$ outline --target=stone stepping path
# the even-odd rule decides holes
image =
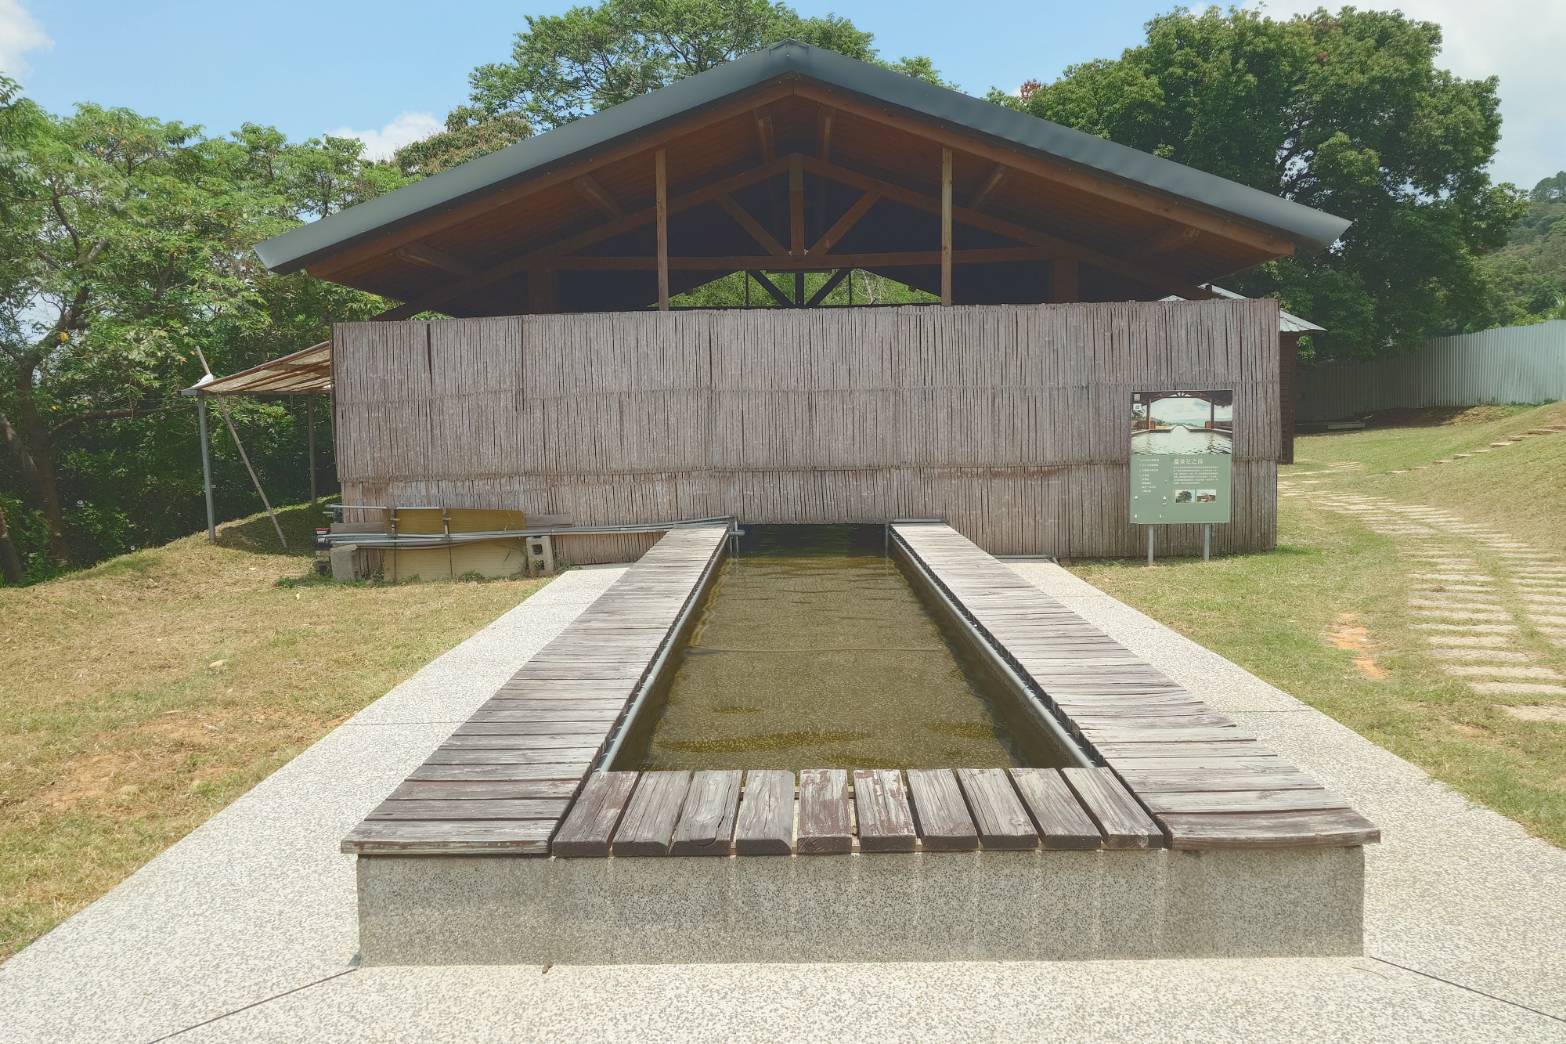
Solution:
[[[1550,668],[1533,666],[1497,665],[1452,663],[1443,665],[1448,673],[1461,676],[1470,676],[1491,679],[1527,679],[1556,682],[1566,681],[1560,673]]]
[[[1527,652],[1497,648],[1458,647],[1454,648],[1438,647],[1430,650],[1431,654],[1441,659],[1490,663],[1527,663],[1531,658]]]
[[[1436,633],[1425,636],[1428,643],[1435,647],[1434,651],[1439,654],[1444,649],[1466,649],[1470,648],[1496,650],[1510,644],[1511,639],[1504,635],[1477,635]]]
[[[1476,692],[1486,695],[1527,695],[1550,696],[1566,696],[1566,685],[1517,681],[1507,682],[1498,681],[1496,682],[1475,682],[1469,684]]]
[[[1499,709],[1516,719],[1527,722],[1542,722],[1566,724],[1566,707],[1552,706],[1525,705],[1527,706],[1503,706]]]

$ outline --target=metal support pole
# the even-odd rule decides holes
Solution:
[[[1211,537],[1211,524],[1204,524],[1203,529],[1203,562],[1210,561]]]
[[[197,396],[198,424],[200,442],[208,536],[211,543],[216,543],[215,522],[215,514],[210,457],[210,450],[207,411],[207,404],[204,397]]]
[[[1155,527],[1150,524],[1147,528],[1147,565],[1151,567],[1154,563],[1154,535]]]
[[[309,480],[310,502],[313,508],[318,501],[316,442],[313,405],[314,397],[306,397],[306,419],[309,471]]]

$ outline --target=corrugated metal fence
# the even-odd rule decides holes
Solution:
[[[1536,325],[1501,328],[1474,334],[1437,338],[1408,354],[1368,363],[1339,363],[1300,368],[1300,421],[1339,420],[1385,409],[1504,403],[1531,403],[1566,399],[1566,320],[1556,320]]]

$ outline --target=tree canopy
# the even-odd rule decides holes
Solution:
[[[1253,294],[1277,293],[1285,306],[1329,329],[1317,349],[1336,356],[1372,356],[1465,327],[1485,311],[1488,285],[1480,258],[1503,245],[1521,210],[1514,188],[1492,184],[1487,171],[1501,133],[1496,77],[1465,81],[1438,66],[1441,27],[1393,13],[1344,8],[1280,20],[1247,10],[1174,11],[1148,22],[1145,42],[1114,58],[1074,66],[1052,84],[1028,84],[1020,98],[1004,99],[1032,113],[1354,220],[1340,245],[1325,255],[1281,260],[1237,279],[1233,288]]]

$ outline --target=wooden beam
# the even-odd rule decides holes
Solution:
[[[657,230],[658,309],[666,312],[669,308],[668,208],[666,149],[659,148],[655,153],[655,198]]]
[[[781,243],[735,200],[727,193],[717,197],[717,202],[752,238],[770,254],[779,256],[786,255],[787,251]]]
[[[953,189],[952,185],[953,163],[951,148],[944,148],[942,152],[941,181],[941,243],[940,247],[941,263],[941,282],[940,291],[941,303],[948,306],[953,304],[952,272],[953,268]]]
[[[394,250],[398,246],[424,239],[435,233],[493,213],[495,209],[568,182],[581,175],[633,157],[644,156],[650,148],[673,141],[694,130],[751,112],[771,101],[794,94],[792,83],[780,83],[754,95],[736,97],[709,109],[691,113],[646,136],[630,136],[626,140],[578,162],[569,163],[539,175],[479,193],[390,230],[375,233],[306,264],[311,275],[327,278]]]
[[[1007,174],[1007,168],[1001,164],[995,164],[987,178],[978,190],[974,192],[966,205],[969,209],[978,210],[990,195],[1000,184]]]
[[[1057,258],[1050,263],[1050,302],[1055,303],[1067,303],[1080,301],[1079,274],[1079,264],[1075,258]]]
[[[843,268],[837,270],[811,297],[807,303],[806,307],[818,307],[843,281],[853,270],[848,268]]]
[[[832,271],[841,268],[874,269],[882,268],[939,266],[943,255],[939,249],[916,251],[896,251],[814,255],[715,255],[671,256],[666,259],[670,271],[785,271],[789,272]],[[563,270],[588,271],[653,271],[659,266],[659,258],[649,255],[611,256],[581,255],[552,258],[551,265]],[[1009,263],[1046,260],[1055,256],[1052,252],[1031,246],[956,249],[951,254],[953,265]]]
[[[1071,256],[1105,270],[1145,284],[1157,291],[1176,294],[1194,300],[1211,298],[1215,295],[1174,275],[1136,264],[1073,241],[963,207],[953,207],[954,220],[1038,247],[1052,257]],[[803,162],[808,171],[866,190],[879,189],[886,199],[939,215],[942,209],[940,200],[874,176],[832,163],[822,163],[807,156]]]
[[[824,161],[830,161],[831,141],[835,113],[828,107],[822,107],[819,112],[818,121],[818,136],[816,156]]]
[[[794,289],[793,298],[795,307],[803,307],[805,303],[805,273],[802,271],[795,271],[793,277]]]
[[[803,80],[795,86],[795,94],[938,143],[1103,198],[1107,198],[1131,208],[1185,224],[1273,256],[1291,256],[1295,250],[1293,241],[1263,227],[1213,212],[1154,190],[1121,183],[1111,176],[1018,148],[1001,145],[921,118],[867,102],[842,90]]]
[[[623,208],[601,184],[588,173],[576,178],[574,184],[578,193],[593,203],[610,219],[623,217]]]
[[[427,310],[434,310],[453,299],[536,267],[551,267],[555,258],[569,256],[584,248],[655,222],[658,218],[655,205],[629,213],[624,216],[507,259],[491,261],[474,275],[455,280],[420,297],[380,313],[373,318],[383,321],[403,319]],[[669,199],[667,210],[671,215],[711,201],[722,195],[777,176],[787,170],[787,160],[783,159],[709,183]]]
[[[788,180],[788,194],[790,235],[789,254],[801,255],[805,252],[804,209],[804,186],[802,158],[796,154],[790,157]]]
[[[753,279],[782,307],[793,307],[793,303],[787,295],[779,288],[763,273],[759,271],[747,271],[747,277]]]
[[[474,265],[438,249],[422,243],[413,243],[395,250],[395,255],[400,258],[454,275],[467,276],[475,274],[478,270]]]
[[[860,197],[806,252],[810,255],[820,255],[828,253],[881,198],[879,191],[871,190],[863,193]]]

